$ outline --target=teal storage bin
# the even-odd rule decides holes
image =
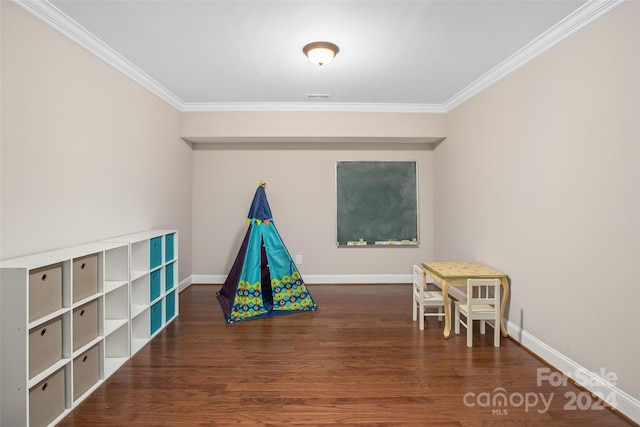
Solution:
[[[158,301],[158,302],[152,305],[150,309],[150,334],[152,335],[160,329],[162,325],[162,301]]]
[[[150,268],[152,269],[157,267],[161,265],[163,261],[162,258],[162,236],[150,239]]]
[[[166,322],[169,322],[174,316],[175,318],[176,310],[176,306],[175,291],[174,291],[166,295],[165,304],[166,305],[165,314]]]
[[[174,286],[175,281],[174,278],[174,263],[171,263],[166,266],[165,277],[165,290],[167,291],[171,290]]]
[[[161,269],[150,272],[150,303],[156,299],[160,296],[161,292]]]
[[[175,234],[173,233],[165,236],[165,261],[169,261],[174,259],[175,255],[175,246],[174,238]]]

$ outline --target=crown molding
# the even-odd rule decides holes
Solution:
[[[127,76],[181,112],[287,111],[370,112],[417,113],[446,113],[489,87],[579,31],[606,15],[628,0],[590,0],[577,10],[523,48],[442,104],[395,104],[387,103],[373,104],[320,102],[314,103],[186,103],[127,60],[77,23],[62,13],[47,0],[13,0],[13,1],[99,58]]]
[[[180,110],[184,103],[172,93],[123,57],[95,36],[66,15],[62,13],[47,0],[12,0],[17,4],[88,51],[127,76],[175,108]]]
[[[580,8],[501,63],[447,101],[443,106],[446,113],[489,87],[578,32],[606,15],[628,0],[590,0]]]

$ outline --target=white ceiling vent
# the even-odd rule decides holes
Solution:
[[[306,99],[312,101],[326,101],[331,99],[331,95],[329,94],[306,94]]]

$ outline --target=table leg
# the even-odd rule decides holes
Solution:
[[[450,302],[449,297],[449,287],[450,285],[448,281],[443,279],[442,282],[442,292],[443,296],[445,320],[444,331],[443,335],[445,339],[448,339],[450,334],[451,324]]]
[[[508,333],[504,322],[505,308],[509,292],[508,278],[501,278],[502,296],[500,311],[501,311],[501,325],[500,325],[503,337],[508,337]]]

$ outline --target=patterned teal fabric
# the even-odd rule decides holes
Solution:
[[[235,321],[251,318],[263,314],[267,312],[263,305],[262,297],[261,284],[259,281],[252,284],[249,282],[239,281],[237,288],[237,292],[234,301],[233,308],[231,314],[232,320]]]
[[[308,291],[299,272],[279,235],[273,221],[251,220],[251,231],[244,264],[242,269],[230,315],[230,321],[245,320],[268,313],[269,309],[279,311],[309,311],[317,308]],[[273,307],[265,307],[261,286],[261,246],[264,242],[270,272]]]
[[[261,271],[260,267],[261,247],[261,234],[258,226],[255,223],[251,225],[251,232],[247,249],[247,253],[238,284],[234,301],[230,316],[232,320],[240,320],[250,318],[267,312],[263,302],[261,286]]]
[[[297,312],[316,310],[317,308],[298,270],[286,248],[275,226],[265,192],[266,184],[262,182],[256,191],[247,219],[248,229],[237,257],[222,288],[217,294],[227,323]]]
[[[273,310],[294,310],[303,311],[315,309],[315,305],[308,292],[300,276],[299,272],[296,271],[289,276],[283,276],[280,280],[276,279],[272,279],[272,290],[274,294],[274,303]]]
[[[273,294],[273,310],[289,310],[302,311],[315,309],[315,305],[309,294],[297,268],[293,262],[276,229],[275,225],[272,221],[269,225],[263,224],[264,232],[263,236],[268,260],[271,278],[271,286]]]

